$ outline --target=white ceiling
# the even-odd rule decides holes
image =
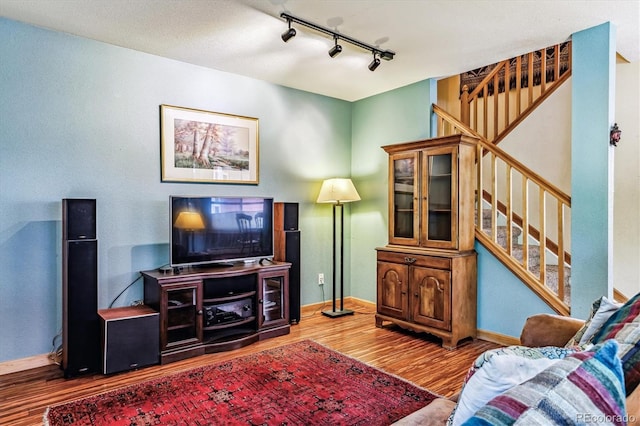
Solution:
[[[587,0],[294,0],[0,0],[0,16],[218,70],[225,71],[332,97],[353,101],[429,78],[446,77],[567,40],[572,33],[610,21],[616,26],[618,53],[631,62],[640,61],[640,0],[599,1]],[[372,58],[369,52],[342,42],[344,51],[333,60],[327,53],[333,42],[330,38],[295,24],[299,34],[285,44],[279,36],[288,26],[279,16],[282,11],[326,27],[334,27],[333,22],[343,22],[336,27],[339,32],[366,43],[397,52],[394,60],[383,62],[374,73],[366,69]]]

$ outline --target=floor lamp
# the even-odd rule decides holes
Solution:
[[[332,311],[323,311],[322,314],[333,318],[353,314],[353,311],[344,309],[344,276],[343,271],[344,239],[344,203],[358,201],[361,199],[351,180],[347,178],[332,178],[324,181],[317,199],[317,203],[329,203],[333,204],[333,278],[332,282],[333,288],[333,302]],[[340,255],[339,259],[340,279],[340,309],[336,310],[336,210],[340,207]]]

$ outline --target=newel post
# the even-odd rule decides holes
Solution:
[[[469,89],[467,85],[464,85],[462,89],[461,100],[461,120],[465,125],[470,125],[470,107],[468,99],[469,95]]]

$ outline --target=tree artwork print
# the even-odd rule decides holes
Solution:
[[[160,105],[161,149],[161,180],[165,182],[235,183],[244,184],[259,184],[259,143],[258,118],[221,113],[168,105]]]
[[[174,136],[175,146],[174,164],[176,168],[200,168],[209,169],[218,168],[230,170],[249,170],[249,133],[247,128],[180,119],[174,119],[174,126],[175,132]]]

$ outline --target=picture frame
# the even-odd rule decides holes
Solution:
[[[160,108],[161,148],[161,181],[166,182],[185,182],[247,184],[259,184],[259,130],[257,118],[235,115],[162,104]]]

